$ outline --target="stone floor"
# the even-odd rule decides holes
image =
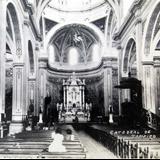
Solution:
[[[83,144],[87,151],[87,159],[116,159],[118,158],[101,144],[96,141],[85,133],[86,132],[81,131],[79,132],[78,133],[78,134],[82,144]]]

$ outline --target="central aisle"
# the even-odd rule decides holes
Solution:
[[[87,159],[116,159],[118,158],[101,144],[96,141],[85,133],[86,132],[81,131],[76,133],[79,135],[79,139],[80,139],[82,144],[83,144],[87,151]]]

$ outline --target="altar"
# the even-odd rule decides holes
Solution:
[[[80,79],[76,77],[75,73],[73,73],[73,75],[67,80],[63,80],[63,104],[57,104],[57,108],[59,112],[59,122],[70,123],[77,122],[77,121],[81,123],[90,121],[90,111],[92,106],[85,103],[85,80],[80,80]]]

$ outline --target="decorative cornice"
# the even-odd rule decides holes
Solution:
[[[97,66],[84,69],[80,70],[81,69],[74,71],[76,70],[72,70],[66,69],[66,70],[62,68],[54,68],[54,67],[49,65],[48,63],[48,59],[47,57],[43,57],[42,59],[42,56],[39,60],[40,63],[39,68],[48,68],[49,71],[52,71],[62,73],[62,72],[69,73],[76,72],[80,73],[84,73],[98,70],[100,69],[101,71],[101,69],[110,67],[113,68],[118,67],[115,65],[116,61],[118,66],[118,59],[114,57],[103,57],[100,64]]]

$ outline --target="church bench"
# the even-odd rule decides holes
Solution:
[[[3,159],[9,158],[13,159],[18,157],[24,159],[22,158],[26,159],[22,156],[26,155],[27,157],[25,158],[29,158],[28,157],[27,155],[31,155],[31,157],[36,156],[40,154],[42,155],[44,154],[43,150],[49,147],[43,146],[38,146],[38,145],[34,147],[32,146],[33,145],[25,147],[27,146],[22,144],[17,148],[6,146],[1,148],[2,145],[0,145],[0,156],[1,157],[5,158]],[[76,145],[72,144],[74,145],[70,144],[72,145],[66,146],[67,152],[65,153],[48,153],[47,151],[46,155],[44,155],[45,158],[54,159],[64,158],[67,159],[73,159],[75,158],[80,159],[84,159],[86,156],[85,150],[81,144]],[[11,155],[13,156],[9,156],[8,156],[8,154]],[[17,153],[18,155],[17,157],[16,155]],[[16,157],[14,157],[15,154]],[[32,148],[29,148],[30,147]]]
[[[10,147],[7,148],[3,147],[5,148],[0,148],[0,153],[2,153],[6,151],[8,152],[15,153],[32,153],[32,151],[35,152],[39,153],[44,152],[42,151],[46,148],[38,148],[40,147],[34,148],[30,148],[22,147],[18,148],[14,147],[16,148],[12,147],[14,148]],[[79,153],[84,152],[84,148],[78,148],[76,147],[72,148],[66,147],[67,152],[78,152]]]
[[[51,153],[53,154],[48,153],[38,154],[39,153],[35,154],[37,153],[30,154],[32,153],[28,153],[24,154],[26,153],[20,154],[22,153],[18,154],[13,154],[5,153],[0,155],[0,159],[86,159],[86,153],[81,153],[69,152],[67,153]]]
[[[108,145],[109,146],[108,148],[116,155],[120,158],[124,158],[122,159],[129,158],[143,158],[152,157],[148,155],[151,154],[153,155],[153,157],[157,157],[159,156],[160,144],[160,138],[158,138],[158,135],[150,133],[152,132],[148,130],[146,130],[143,135],[142,133],[141,135],[139,131],[117,131],[115,132],[111,131],[110,134],[112,136],[108,136],[108,131],[105,130],[105,128],[101,130],[101,128],[95,127],[89,127],[87,133],[89,134],[98,141],[102,143],[103,144],[105,144],[106,138],[111,138],[113,142],[113,146],[117,148],[115,149],[114,149]],[[109,142],[107,139],[107,143],[110,142],[112,141],[110,140]]]
[[[160,148],[159,147],[157,148],[153,148],[155,147],[151,148],[153,147],[149,148],[148,158],[151,159],[160,159]]]
[[[31,143],[36,144],[49,144],[53,142],[53,140],[51,141],[44,141],[40,140],[42,141],[34,140],[33,141],[31,140],[25,140],[27,141],[19,140],[21,141],[17,140],[19,141],[15,140],[13,141],[1,141],[0,144],[7,143],[16,143],[14,142],[18,143],[22,144],[20,143],[29,144],[31,142]],[[82,142],[79,141],[63,141],[64,144],[78,144]]]
[[[86,151],[82,144],[81,143],[76,133],[72,128],[73,134],[74,136],[75,134],[75,140],[73,141],[69,141],[63,140],[63,144],[66,148],[67,152],[65,153],[53,153],[45,152],[46,150],[53,141],[53,138],[51,138],[52,131],[45,131],[35,132],[37,131],[29,132],[24,132],[16,135],[15,138],[9,138],[5,139],[5,138],[0,140],[0,159],[48,159],[85,159],[86,157]],[[64,136],[65,138],[65,133]]]
[[[155,141],[149,140],[151,141],[147,141],[147,142],[143,140],[141,142],[140,138],[139,140],[124,140],[122,139],[118,141],[117,146],[118,150],[117,148],[118,153],[117,151],[117,156],[123,158],[147,158],[149,154],[151,149],[154,150],[157,148],[157,150],[160,150],[160,143]]]
[[[43,149],[48,148],[48,145],[20,145],[14,146],[16,145],[0,145],[0,149],[34,149],[32,150],[37,149]],[[67,148],[65,149],[70,149],[79,150],[83,149],[84,150],[83,146],[79,145],[70,145],[65,147]]]
[[[64,146],[67,148],[79,148],[84,146],[81,144],[65,144]],[[28,145],[22,144],[20,144],[18,145],[17,146],[21,148],[21,147],[25,148],[26,147],[27,149],[27,146],[31,146],[33,148],[37,148],[35,147],[40,145],[32,145],[33,144]],[[15,146],[16,147],[16,144],[2,144],[1,146],[0,144],[0,148],[4,148],[4,146],[9,146],[7,147],[11,146]],[[39,146],[46,148],[48,148],[50,144],[48,145],[42,145],[44,146],[41,145]]]

